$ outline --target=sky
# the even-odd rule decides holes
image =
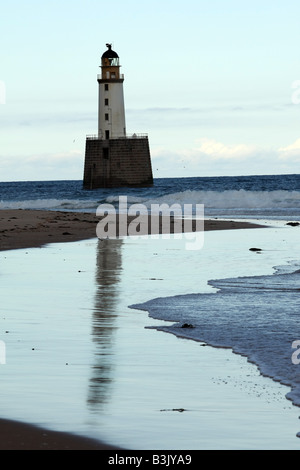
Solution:
[[[300,165],[300,0],[186,0],[116,1],[88,0],[11,0],[7,2],[0,0],[0,181],[82,179],[83,173],[86,135],[97,133],[98,93],[97,75],[106,43],[111,43],[119,56],[125,78],[124,87],[127,133],[148,133],[154,177],[218,176],[298,173]]]

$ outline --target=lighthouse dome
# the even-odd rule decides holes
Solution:
[[[103,53],[102,58],[106,58],[110,59],[119,58],[118,54],[114,51],[112,49],[112,45],[110,44],[106,44],[106,45],[108,48],[108,50]]]

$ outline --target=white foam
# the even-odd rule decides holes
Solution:
[[[149,205],[155,202],[177,203],[186,204],[190,203],[195,204],[204,204],[207,208],[234,209],[252,208],[250,209],[265,208],[269,209],[276,208],[300,208],[300,191],[287,191],[283,190],[275,191],[248,191],[240,189],[242,190],[227,190],[222,192],[214,191],[192,191],[188,190],[163,196],[156,199],[147,201]]]
[[[143,204],[149,211],[154,204],[166,204],[170,206],[178,204],[182,206],[187,205],[204,205],[205,209],[205,214],[209,216],[219,216],[240,217],[252,215],[252,217],[285,219],[292,218],[296,220],[300,219],[300,191],[288,191],[284,190],[272,191],[261,191],[229,190],[221,192],[217,191],[193,191],[189,190],[170,194],[162,195],[156,198],[141,197],[133,195],[126,195],[126,189],[124,189],[123,197],[126,196],[128,207],[134,204]],[[88,199],[61,199],[57,198],[41,199],[33,199],[5,201],[5,200],[0,201],[0,209],[33,209],[56,210],[85,211],[96,212],[97,207],[102,203],[110,204],[117,209],[120,200],[121,194],[112,194],[99,202],[99,194],[95,193],[95,195],[91,193]]]
[[[91,209],[96,210],[97,204],[95,201],[87,200],[88,201],[80,200],[56,199],[34,199],[30,200],[0,201],[0,210],[11,209],[17,209],[40,210],[62,210],[79,211],[87,209]]]

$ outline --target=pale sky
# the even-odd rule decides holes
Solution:
[[[106,43],[111,43],[119,56],[125,78],[124,85],[127,133],[148,133],[151,152],[154,177],[203,176],[298,173],[300,164],[300,0],[186,0],[116,1],[88,0],[11,0],[7,2],[2,1],[0,27],[0,181],[82,179],[86,136],[97,132],[98,85],[97,75]]]

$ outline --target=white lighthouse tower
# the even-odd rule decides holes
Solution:
[[[98,75],[99,91],[98,126],[98,138],[103,139],[114,139],[126,136],[125,112],[123,87],[124,77],[125,76],[120,74],[120,69],[119,56],[112,48],[111,44],[106,44],[108,50],[102,55],[101,64],[102,74]]]
[[[103,54],[101,60],[101,75],[96,76],[99,86],[98,121],[98,134],[87,136],[84,168],[83,187],[89,189],[116,187],[144,187],[153,185],[153,178],[149,143],[147,134],[140,134],[134,133],[128,136],[126,132],[124,98],[123,88],[124,76],[120,74],[119,56],[112,48],[110,44],[106,44],[107,49]]]

